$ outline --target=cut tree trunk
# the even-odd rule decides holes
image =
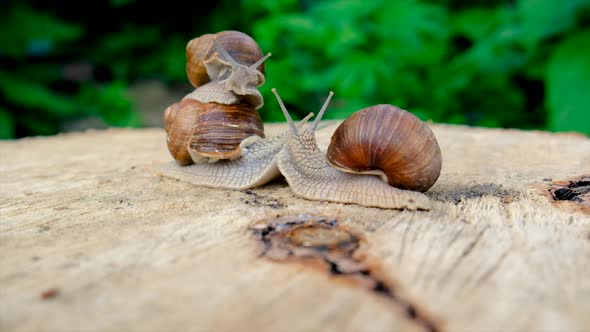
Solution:
[[[293,197],[285,181],[280,179],[257,189],[237,191],[202,188],[159,176],[158,168],[171,160],[165,146],[165,133],[160,129],[98,131],[0,142],[0,331],[10,331],[411,331],[588,331],[590,324],[590,222],[588,189],[590,182],[590,140],[579,135],[432,125],[443,154],[443,171],[436,185],[426,193],[434,203],[431,211],[400,211],[305,200]],[[336,124],[328,121],[317,137],[324,151]],[[282,124],[266,125],[270,136],[286,129]]]

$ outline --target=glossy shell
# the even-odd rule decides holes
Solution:
[[[165,112],[165,127],[167,134],[167,146],[172,157],[181,165],[188,165],[193,163],[213,161],[220,159],[233,159],[240,156],[240,144],[245,138],[253,136],[264,137],[264,129],[262,120],[252,105],[245,104],[225,105],[214,103],[204,103],[191,99],[185,99],[180,102],[169,106]]]
[[[327,153],[327,158],[333,166],[341,170],[352,173],[364,173],[381,175],[392,187],[423,192],[433,186],[440,174],[442,163],[441,153],[437,140],[429,127],[414,115],[406,111],[391,105],[377,105],[357,111],[353,114],[340,125],[333,134]]]
[[[238,157],[240,154],[239,144],[246,138],[254,135],[264,138],[264,130],[262,120],[252,105],[246,104],[225,105],[214,103],[201,104],[203,110],[199,114],[195,128],[189,144],[189,150],[194,152],[203,157],[215,159],[233,159]]]
[[[186,71],[188,79],[194,87],[198,87],[212,80],[208,75],[203,61],[209,59],[216,51],[213,40],[216,39],[219,44],[228,52],[231,57],[239,63],[249,66],[255,63],[264,56],[256,41],[246,34],[238,31],[224,31],[214,34],[205,34],[188,42],[186,49]],[[263,62],[257,69],[264,75],[265,66]]]
[[[165,110],[164,119],[165,128],[167,135],[167,147],[172,157],[181,165],[188,165],[194,163],[188,151],[188,146],[198,115],[196,110],[200,103],[191,99],[187,99],[171,105]]]

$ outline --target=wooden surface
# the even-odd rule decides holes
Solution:
[[[433,125],[443,153],[443,171],[437,184],[426,194],[434,201],[433,211],[398,211],[302,200],[292,197],[284,180],[249,191],[231,191],[200,188],[158,176],[157,168],[170,160],[163,130],[111,130],[0,142],[0,331],[414,331],[589,331],[590,322],[590,218],[573,203],[554,204],[547,196],[547,186],[553,181],[590,174],[590,139],[577,135]],[[288,260],[278,248],[264,252],[265,244],[281,240],[283,234],[261,231],[277,217],[323,219],[339,223],[325,235],[301,233],[300,237],[322,240],[354,233],[355,247],[334,259],[332,249],[292,251]],[[318,136],[324,148],[335,126],[327,122]],[[266,126],[271,135],[285,128],[279,124]]]

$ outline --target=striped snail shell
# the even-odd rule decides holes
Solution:
[[[261,59],[264,55],[255,40],[243,32],[235,31],[222,31],[215,34],[206,34],[189,41],[186,47],[186,70],[187,76],[192,85],[197,88],[207,83],[212,80],[216,80],[219,76],[224,74],[223,68],[215,68],[213,64],[208,72],[205,63],[213,57],[218,56],[214,42],[216,40],[230,56],[237,62],[247,66],[251,66]],[[264,75],[266,66],[262,63],[255,68]]]
[[[437,140],[429,127],[417,117],[407,111],[391,105],[375,105],[357,111],[348,118],[337,128],[332,137],[327,153],[327,159],[337,169],[350,173],[373,174],[378,175],[392,186],[401,189],[424,192],[434,185],[440,174],[442,163],[441,153]]]
[[[165,127],[167,134],[167,146],[172,157],[181,165],[188,165],[193,163],[214,162],[221,159],[234,159],[240,156],[242,146],[256,139],[265,137],[263,124],[259,115],[253,106],[243,103],[228,105],[213,103],[203,103],[193,99],[185,99],[168,107],[165,112]]]

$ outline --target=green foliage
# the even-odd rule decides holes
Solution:
[[[0,131],[0,138],[9,138],[17,135],[45,135],[58,133],[62,121],[79,117],[94,115],[101,116],[108,124],[123,126],[137,126],[141,124],[137,115],[132,109],[131,101],[123,95],[127,85],[121,83],[97,82],[90,79],[79,82],[69,82],[64,76],[65,64],[60,61],[78,61],[77,57],[85,52],[70,51],[76,44],[84,46],[84,27],[78,24],[63,21],[49,12],[38,11],[19,3],[11,7],[0,20],[0,58],[13,65],[0,67],[0,100],[7,104],[7,108],[15,112],[0,111],[1,124]],[[53,87],[69,83],[70,88],[63,90]]]
[[[17,58],[22,58],[28,53],[33,53],[54,51],[57,43],[71,41],[81,37],[83,30],[81,26],[64,22],[51,15],[34,11],[26,7],[21,4],[17,4],[4,13],[0,22],[0,43],[2,52]]]
[[[343,118],[363,107],[383,103],[390,103],[409,110],[425,120],[483,126],[573,130],[590,134],[590,49],[590,0],[442,1],[412,0],[399,1],[309,0],[227,0],[195,4],[200,10],[188,9],[183,2],[157,6],[145,1],[121,0],[85,3],[47,6],[43,1],[9,1],[0,12],[0,138],[57,133],[66,121],[96,115],[113,126],[142,126],[141,116],[126,92],[130,83],[145,78],[155,78],[189,88],[185,73],[185,45],[190,39],[202,34],[228,29],[241,30],[253,36],[265,51],[274,53],[267,63],[267,83],[261,88],[266,104],[260,111],[264,121],[285,121],[270,90],[275,86],[290,110],[298,117],[317,111],[331,89],[336,93],[325,118]],[[112,21],[96,20],[96,12],[108,13]],[[150,7],[161,12],[149,20],[144,18]]]
[[[517,10],[522,19],[523,39],[527,44],[535,44],[545,39],[559,34],[572,28],[576,25],[577,15],[582,9],[588,9],[589,4],[589,0],[519,0]]]
[[[549,109],[557,111],[551,112],[549,124],[552,130],[569,130],[590,133],[590,29],[586,29],[568,37],[557,47],[552,55],[547,68],[547,83],[548,97],[547,102]]]
[[[273,51],[273,56],[268,63],[267,82],[263,89],[267,105],[262,111],[264,119],[283,120],[268,89],[276,86],[287,105],[301,117],[310,111],[316,111],[329,90],[335,90],[335,98],[326,117],[341,118],[360,108],[379,103],[391,103],[410,110],[422,118],[436,121],[495,127],[548,128],[547,114],[549,110],[552,130],[571,130],[573,122],[578,122],[577,129],[590,134],[587,127],[578,123],[586,123],[587,108],[566,109],[563,103],[543,103],[544,83],[557,79],[543,74],[552,52],[564,47],[566,33],[578,29],[581,13],[590,4],[588,0],[554,1],[520,0],[515,7],[507,4],[484,5],[464,3],[453,10],[448,6],[418,0],[398,1],[377,0],[369,2],[326,0],[311,4],[302,10],[291,1],[274,1],[272,6],[261,6],[255,1],[245,1],[246,14],[251,12],[263,17],[255,21],[252,33],[263,49]],[[562,61],[552,60],[555,73],[563,73],[572,57],[579,58],[577,66],[590,63],[590,56],[580,53],[561,55]],[[571,42],[572,46],[590,43],[581,37]],[[590,90],[578,89],[570,83],[569,87],[581,95]],[[590,77],[580,73],[577,79],[590,83]],[[550,96],[558,83],[549,83]],[[556,118],[565,119],[555,123]]]
[[[137,113],[128,111],[132,108],[132,103],[125,95],[127,85],[122,81],[115,81],[107,85],[101,87],[87,86],[82,86],[79,97],[85,107],[83,112],[87,114],[94,114],[99,115],[108,123],[115,126],[139,126],[141,121]]]
[[[64,116],[76,112],[77,103],[68,96],[63,95],[53,92],[44,84],[33,81],[28,78],[12,75],[5,73],[0,73],[0,86],[4,95],[7,100],[23,107],[39,109],[48,113],[55,113]]]
[[[12,117],[10,115],[5,109],[0,108],[0,139],[5,139],[10,138],[14,136],[13,127]]]
[[[111,0],[110,2],[113,7],[120,7],[126,5],[135,1],[136,0]]]

